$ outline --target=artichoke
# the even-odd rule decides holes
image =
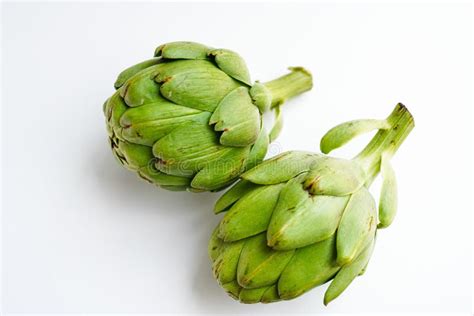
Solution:
[[[123,71],[115,82],[116,92],[103,104],[110,144],[113,152],[119,162],[149,182],[170,190],[213,191],[222,189],[236,180],[240,174],[261,162],[266,154],[268,143],[276,137],[281,127],[279,106],[287,99],[312,88],[312,78],[309,72],[300,67],[290,68],[290,73],[267,83],[252,83],[244,60],[235,52],[224,49],[214,49],[197,43],[187,42],[173,42],[157,47],[154,58],[135,65]],[[270,109],[274,109],[277,116],[274,128],[268,134],[263,127],[261,114]]]
[[[317,286],[332,280],[325,294],[324,305],[340,295],[355,278],[364,272],[374,247],[377,228],[388,227],[393,220],[396,210],[397,191],[395,177],[389,161],[414,126],[413,117],[402,104],[398,104],[386,120],[357,120],[341,124],[330,130],[321,140],[321,154],[297,151],[286,152],[264,162],[241,175],[242,180],[237,183],[218,200],[215,206],[215,213],[227,211],[211,238],[208,251],[213,264],[213,272],[220,285],[233,297],[244,303],[269,302],[292,299]],[[356,136],[375,129],[379,129],[368,145],[352,160],[335,158],[324,155],[341,146]],[[378,208],[368,188],[380,171],[383,181]]]

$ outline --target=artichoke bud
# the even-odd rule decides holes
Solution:
[[[130,67],[121,72],[114,85],[118,91],[103,104],[112,152],[123,165],[151,183],[170,190],[209,191],[221,190],[234,182],[239,175],[262,161],[268,148],[269,136],[262,124],[262,114],[271,102],[271,95],[277,93],[287,98],[311,89],[311,77],[308,72],[303,78],[301,71],[291,73],[268,83],[251,85],[250,75],[245,62],[241,56],[227,49],[215,49],[198,43],[188,42],[173,42],[159,46],[155,52],[155,57]],[[150,150],[139,149],[153,155],[155,173],[145,169],[142,162],[136,164],[136,147],[145,146]],[[292,82],[296,75],[299,79],[298,84]]]
[[[385,122],[390,122],[390,126],[373,124],[382,127],[360,154],[351,160],[298,151],[284,153],[265,161],[241,175],[241,180],[218,200],[215,207],[216,212],[227,212],[210,240],[210,255],[214,267],[218,266],[218,281],[227,289],[232,288],[231,296],[245,303],[268,302],[292,299],[299,296],[315,287],[330,281],[324,300],[325,305],[341,294],[357,276],[362,275],[367,265],[374,247],[377,225],[384,228],[392,222],[396,209],[396,181],[389,160],[414,126],[413,119],[405,107],[398,105]],[[380,170],[384,178],[378,211],[375,200],[367,189]],[[226,246],[237,247],[240,251],[226,251]]]

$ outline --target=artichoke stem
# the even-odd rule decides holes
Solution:
[[[285,75],[271,81],[264,83],[265,87],[266,87],[270,90],[272,97],[272,101],[271,106],[272,108],[280,105],[290,98],[300,94],[311,89],[313,85],[312,81],[312,77],[311,73],[302,67],[290,67],[289,69],[291,72]]]
[[[378,174],[380,170],[381,159],[383,155],[393,156],[415,125],[413,117],[406,107],[402,103],[397,104],[392,113],[388,116],[386,120],[389,124],[391,128],[384,129],[380,129],[365,148],[354,158],[362,167],[365,171],[367,177],[365,185],[369,186]]]

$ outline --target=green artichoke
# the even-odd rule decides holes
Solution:
[[[197,43],[187,42],[174,42],[157,47],[155,57],[124,70],[115,83],[116,92],[103,104],[108,133],[112,150],[119,162],[149,182],[170,190],[213,191],[224,188],[236,180],[241,173],[261,162],[266,154],[268,143],[277,136],[281,126],[279,107],[286,99],[311,89],[312,78],[309,72],[300,67],[290,68],[291,73],[267,83],[251,82],[245,62],[237,53],[224,49],[214,49]],[[262,113],[273,108],[278,116],[275,125],[270,133],[265,132],[262,122]]]
[[[357,135],[375,129],[379,130],[368,145],[352,160],[334,158],[321,154],[295,151],[287,152],[266,161],[241,175],[242,180],[225,193],[216,203],[215,212],[227,212],[214,232],[209,243],[209,254],[213,264],[213,272],[221,286],[233,297],[244,303],[269,302],[292,299],[317,286],[332,280],[324,297],[325,304],[338,297],[357,276],[363,273],[373,250],[377,228],[387,227],[393,220],[396,210],[397,191],[394,173],[389,160],[414,126],[413,117],[403,105],[399,104],[386,120],[356,120],[339,125],[329,131],[321,140],[321,151],[326,154],[344,144]],[[383,179],[378,210],[368,188],[380,171]]]

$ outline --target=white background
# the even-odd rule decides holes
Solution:
[[[3,215],[2,220],[2,300],[4,312],[92,312],[274,313],[415,312],[467,313],[471,310],[472,150],[472,11],[470,5],[282,4],[95,4],[91,3],[69,4],[5,4],[3,9],[2,82]],[[315,87],[311,92],[284,105],[285,128],[268,155],[294,149],[316,151],[322,134],[339,122],[359,118],[384,118],[400,100],[411,110],[417,125],[393,160],[399,183],[399,213],[391,228],[380,231],[374,254],[366,274],[355,281],[342,296],[325,308],[322,303],[325,285],[293,301],[267,305],[242,305],[227,297],[212,277],[207,252],[207,239],[221,216],[212,215],[212,207],[219,194],[174,193],[160,190],[142,181],[116,163],[108,147],[102,111],[103,101],[112,94],[115,77],[123,68],[150,57],[157,45],[176,40],[191,40],[238,51],[246,60],[254,79],[268,80],[285,72],[287,66],[303,65],[314,73]],[[345,157],[353,156],[370,139],[370,135],[333,154]],[[371,191],[376,195],[380,183],[375,183]]]

